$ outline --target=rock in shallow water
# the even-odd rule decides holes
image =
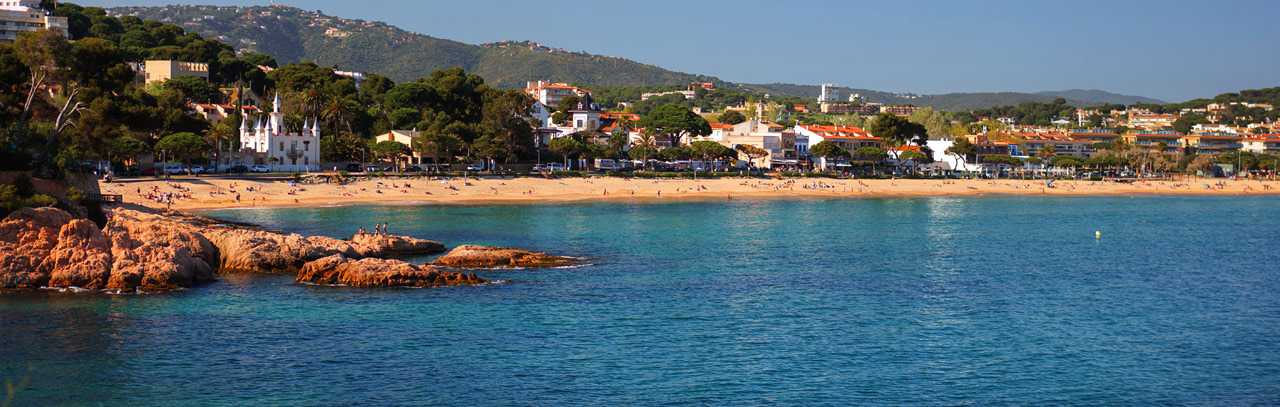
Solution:
[[[434,265],[458,268],[513,268],[536,267],[555,267],[572,265],[580,260],[574,258],[548,255],[543,253],[536,253],[524,250],[511,248],[473,245],[463,245],[457,247],[430,264]]]
[[[482,284],[488,282],[472,274],[444,272],[426,265],[418,265],[398,260],[367,258],[356,260],[337,254],[306,263],[299,272],[296,281],[309,283],[331,285],[342,285],[356,287],[389,287],[396,286],[419,287],[431,287],[455,285]]]

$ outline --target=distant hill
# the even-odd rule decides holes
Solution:
[[[173,23],[209,38],[216,38],[242,50],[265,53],[284,63],[311,61],[323,66],[337,66],[343,70],[370,72],[386,75],[399,82],[428,76],[432,70],[458,66],[483,76],[490,85],[507,88],[525,87],[526,81],[543,79],[603,86],[627,86],[685,84],[693,81],[724,83],[717,78],[672,71],[622,58],[567,51],[527,41],[507,41],[479,46],[410,32],[379,22],[340,18],[287,6],[229,7],[203,6],[167,6],[163,7],[121,7],[108,9],[114,15],[135,15],[141,18]]]
[[[1071,90],[1037,92],[1037,94],[1070,99],[1094,102],[1114,104],[1123,104],[1128,105],[1137,103],[1160,104],[1169,104],[1167,102],[1157,99],[1147,97],[1117,94],[1100,90],[1091,90],[1073,89]]]
[[[929,95],[907,94],[898,94],[874,90],[853,88],[848,91],[861,95],[869,102],[897,105],[907,104],[949,111],[961,111],[995,106],[1016,105],[1025,102],[1049,103],[1060,96],[1029,93],[1006,92],[968,93],[954,93]],[[768,94],[777,97],[793,96],[811,98],[817,98],[821,90],[820,86],[775,83],[771,84],[741,84],[736,86],[740,88]],[[1066,98],[1069,105],[1080,107],[1097,106],[1105,102]]]
[[[208,6],[165,6],[161,7],[119,7],[108,10],[113,15],[134,15],[141,18],[178,24],[188,31],[226,42],[241,51],[259,52],[273,56],[281,63],[311,61],[323,66],[336,66],[342,70],[369,72],[385,75],[400,83],[428,76],[432,70],[458,66],[484,77],[487,83],[501,88],[523,88],[527,81],[544,79],[590,86],[657,86],[709,82],[779,97],[791,96],[817,98],[820,86],[787,84],[732,84],[711,76],[677,72],[623,58],[568,51],[529,41],[507,41],[475,45],[409,32],[384,23],[341,18],[287,6],[228,7]],[[852,89],[872,102],[913,105],[951,111],[1017,104],[1030,101],[1049,102],[1058,97],[1066,98],[1070,104],[1081,107],[1112,103],[1130,103],[1155,99],[1112,94],[1107,92],[1074,90],[1058,92],[1028,93],[957,93],[934,95],[899,94],[865,89]]]

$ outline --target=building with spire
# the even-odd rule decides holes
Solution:
[[[273,104],[273,110],[264,120],[260,117],[255,118],[251,127],[247,116],[243,119],[239,130],[240,136],[240,165],[268,165],[276,171],[319,171],[320,131],[317,120],[305,119],[300,132],[287,132],[285,121],[285,114],[280,111],[281,101],[277,92]]]

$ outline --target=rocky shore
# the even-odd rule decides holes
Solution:
[[[443,253],[446,247],[439,242],[402,236],[360,234],[344,240],[320,236],[308,236],[229,224],[214,219],[173,211],[158,212],[144,209],[113,208],[105,228],[56,208],[22,208],[0,221],[0,288],[17,289],[76,287],[131,292],[163,291],[214,280],[215,272],[297,273],[297,282],[358,287],[430,287],[488,283],[473,273],[452,272],[441,268],[459,269],[562,266],[575,263],[576,259],[509,248],[462,245],[428,265],[383,258],[397,255]]]

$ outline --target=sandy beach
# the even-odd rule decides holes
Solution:
[[[243,207],[308,206],[354,204],[441,203],[533,203],[574,200],[733,199],[755,197],[885,197],[908,196],[971,196],[993,194],[1045,196],[1150,195],[1247,195],[1280,193],[1280,183],[1273,181],[1226,181],[1224,186],[1216,185],[1221,180],[1209,179],[1121,183],[1101,181],[1055,181],[1051,189],[1042,181],[1006,180],[874,180],[807,178],[781,180],[734,178],[691,180],[598,177],[594,178],[433,178],[415,177],[362,179],[342,185],[321,183],[310,184],[281,180],[184,176],[167,179],[146,178],[119,180],[101,184],[102,193],[122,195],[125,202],[153,207],[189,210]]]

